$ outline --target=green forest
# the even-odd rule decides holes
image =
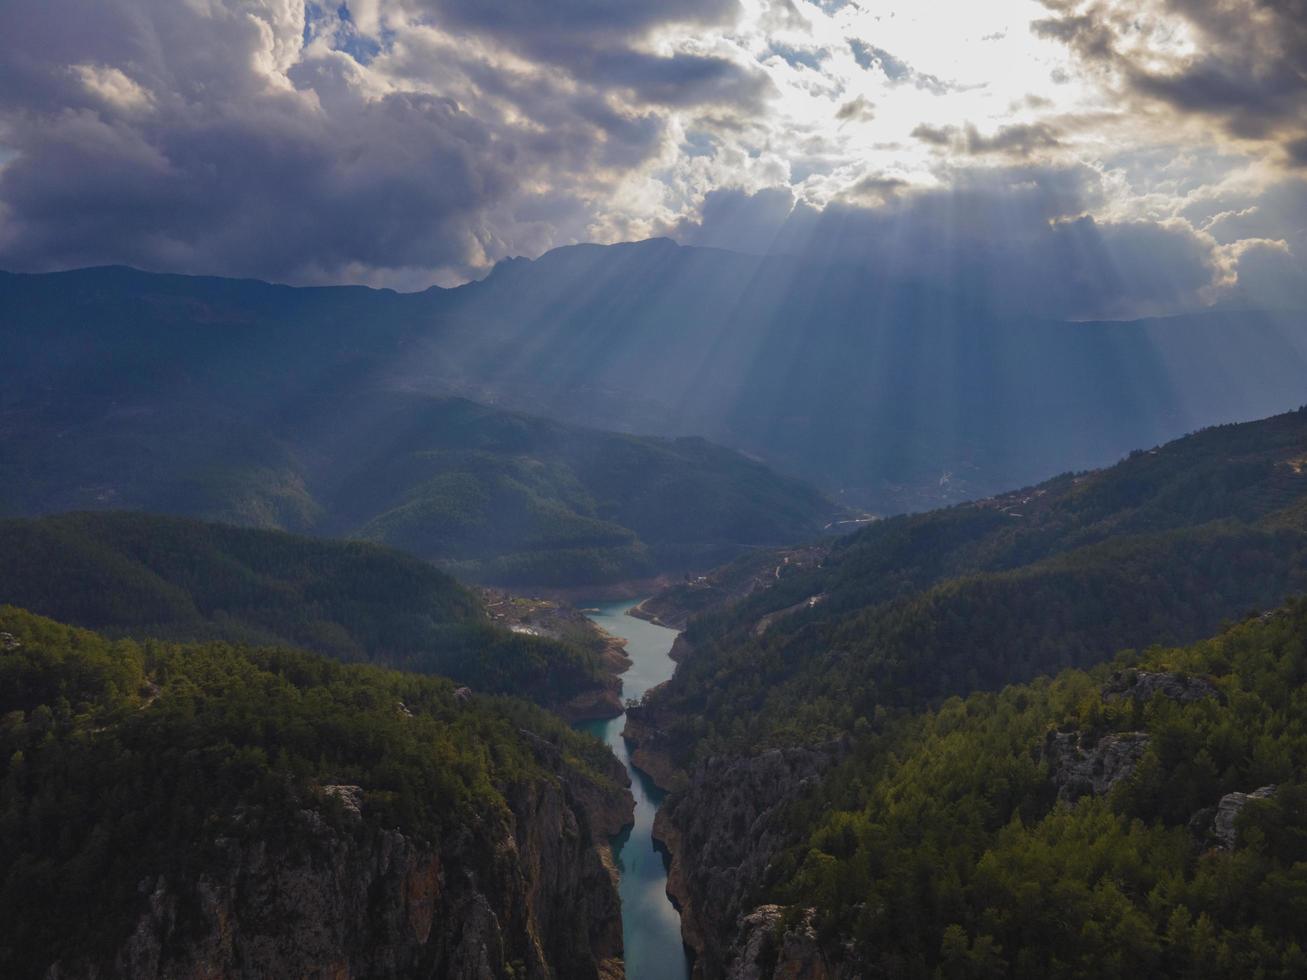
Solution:
[[[771,587],[693,618],[684,635],[694,653],[644,707],[655,714],[676,759],[683,765],[722,750],[745,751],[830,738],[889,711],[918,709],[944,698],[1109,660],[1120,648],[1195,641],[1251,610],[1266,610],[1307,589],[1307,410],[1259,422],[1214,428],[1091,474],[1070,475],[989,501],[879,522],[837,543],[819,567],[779,577]]]
[[[168,312],[159,308],[160,322],[106,319],[103,334],[62,345],[57,330],[34,348],[20,330],[12,344],[28,375],[0,400],[7,427],[0,443],[0,517],[27,517],[58,512],[113,509],[175,514],[241,525],[364,540],[396,547],[442,565],[462,579],[508,586],[573,586],[609,583],[719,564],[753,548],[816,537],[840,509],[809,485],[738,453],[698,438],[656,438],[572,426],[463,400],[395,390],[362,369],[350,344],[327,328],[303,373],[280,376],[256,360],[232,360],[223,345],[179,329]],[[245,339],[276,348],[282,366],[285,325],[265,324]],[[70,367],[102,342],[108,346],[83,374]],[[140,335],[133,344],[108,343],[115,331]]]
[[[345,664],[300,651],[212,642],[198,645],[108,638],[5,606],[0,609],[0,819],[0,972],[7,976],[38,976],[52,960],[110,953],[147,902],[137,883],[156,874],[185,883],[224,863],[223,841],[282,844],[299,810],[311,805],[345,834],[375,835],[391,827],[424,841],[471,841],[467,854],[491,855],[509,827],[505,793],[523,782],[574,772],[608,795],[622,792],[603,773],[611,772],[607,750],[592,739],[573,733],[559,719],[523,702],[490,697],[458,698],[450,680]],[[360,826],[321,787],[342,784],[362,786],[365,818]],[[541,763],[538,745],[549,745],[550,766]]]
[[[946,702],[933,713],[873,722],[844,764],[823,780],[820,792],[787,814],[799,843],[770,868],[773,896],[796,907],[817,907],[819,935],[833,956],[849,955],[868,976],[937,978],[1180,977],[1302,977],[1307,971],[1303,924],[1307,919],[1307,601],[1299,600],[1190,647],[1123,652],[1112,664]],[[1046,743],[1058,731],[1077,733],[1083,746],[1115,733],[1145,733],[1149,742],[1137,766],[1107,792],[1059,802]],[[1112,696],[1112,672],[1128,680],[1147,670],[1204,682],[1199,698]],[[1267,799],[1251,799],[1238,815],[1233,845],[1212,835],[1215,808],[1225,794],[1275,787]]]
[[[413,556],[366,543],[316,540],[288,534],[144,514],[104,512],[0,521],[0,597],[4,601],[65,622],[117,636],[295,646],[347,661],[367,661],[451,678],[485,692],[523,695],[545,704],[559,703],[602,682],[598,651],[583,644],[517,634],[491,624],[476,596],[449,576]]]

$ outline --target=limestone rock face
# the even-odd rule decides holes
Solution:
[[[726,971],[726,980],[832,980],[841,975],[828,964],[819,947],[816,933],[812,926],[812,910],[805,910],[799,925],[783,928],[784,909],[779,905],[769,904],[760,906],[742,918],[734,947],[734,956]]]
[[[619,980],[623,975],[620,906],[608,837],[630,819],[631,801],[563,766],[551,776],[528,777],[505,790],[508,806],[482,815],[432,841],[419,840],[371,820],[366,791],[354,785],[325,786],[274,831],[206,841],[199,873],[189,880],[165,872],[140,881],[142,913],[116,953],[105,962],[55,962],[46,973],[47,980],[197,980],[253,980],[268,977],[356,978],[415,977],[488,980],[512,976],[544,980]]]
[[[725,977],[728,965],[737,957],[733,946],[741,917],[752,912],[754,894],[764,882],[771,860],[792,841],[781,818],[787,804],[800,799],[817,787],[820,775],[836,764],[848,750],[844,742],[833,742],[817,748],[776,749],[751,757],[717,757],[696,768],[687,788],[672,794],[657,815],[653,834],[672,855],[667,889],[682,911],[682,933],[687,944],[696,951],[695,976],[701,979]],[[799,972],[793,976],[825,976]]]
[[[339,800],[346,812],[356,817],[362,817],[363,790],[359,785],[337,784],[334,785],[324,785],[322,789],[324,796],[332,797]]]
[[[1250,801],[1267,799],[1273,797],[1277,790],[1277,785],[1271,784],[1257,789],[1250,793],[1234,792],[1224,795],[1217,805],[1211,828],[1211,834],[1223,847],[1232,848],[1238,843],[1237,819]]]
[[[1083,735],[1077,732],[1052,732],[1047,736],[1043,749],[1043,756],[1049,767],[1051,778],[1057,787],[1059,801],[1073,802],[1086,795],[1103,795],[1133,773],[1150,742],[1149,734],[1138,732],[1109,734],[1092,744],[1087,744]]]
[[[1110,702],[1130,698],[1146,702],[1157,694],[1182,703],[1189,703],[1210,697],[1224,703],[1225,695],[1213,684],[1204,678],[1173,672],[1155,672],[1129,670],[1115,672],[1102,690],[1103,700]]]

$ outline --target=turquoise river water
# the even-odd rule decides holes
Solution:
[[[609,745],[630,774],[635,802],[634,826],[612,841],[619,870],[627,980],[687,980],[690,965],[680,935],[680,916],[665,894],[667,874],[663,855],[654,848],[651,834],[654,816],[664,797],[651,780],[632,765],[627,745],[621,736],[626,717],[580,723],[577,727],[591,733]],[[623,676],[623,698],[639,698],[648,690],[671,677],[675,665],[668,655],[677,633],[625,614],[634,601],[594,604],[587,615],[606,631],[627,641],[626,652],[633,665]]]

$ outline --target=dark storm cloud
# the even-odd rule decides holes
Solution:
[[[852,262],[889,281],[917,282],[953,295],[978,309],[1073,318],[1130,316],[1197,307],[1220,273],[1213,243],[1183,223],[1101,222],[1083,212],[1103,199],[1099,174],[1088,168],[1017,167],[959,172],[952,186],[912,192],[897,183],[874,177],[870,186],[882,191],[880,207],[841,201],[818,210],[800,204],[781,216],[782,195],[775,189],[705,202],[702,222],[683,226],[676,234],[682,241],[748,250],[747,242],[771,243],[771,250],[828,262]]]
[[[24,267],[79,265],[114,260],[154,267],[222,271],[295,278],[352,266],[401,267],[419,260],[432,266],[460,265],[472,255],[476,212],[505,196],[513,185],[514,147],[493,143],[487,130],[447,100],[414,94],[391,94],[361,113],[342,113],[331,120],[307,120],[278,106],[237,118],[164,115],[143,125],[109,127],[89,113],[68,114],[18,131],[21,154],[0,175],[0,196],[8,208],[4,263]]]
[[[587,77],[603,85],[630,89],[640,101],[668,106],[721,105],[745,112],[761,111],[763,99],[770,92],[770,82],[763,73],[748,70],[724,59],[680,53],[664,56],[651,55],[638,51],[601,52],[581,59]]]
[[[375,63],[380,48],[329,7],[306,9],[298,0],[188,4],[165,0],[52,0],[43,4],[0,4],[0,267],[32,270],[120,261],[156,269],[252,275],[306,282],[402,275],[460,277],[505,253],[538,251],[585,232],[607,173],[639,167],[661,149],[666,122],[639,103],[674,105],[709,102],[744,111],[758,107],[758,78],[719,59],[680,54],[658,57],[627,46],[644,32],[670,20],[720,19],[734,3],[440,4],[444,17],[532,38],[523,45],[546,50],[568,34],[581,44],[576,77],[548,66],[496,70],[474,56],[451,59],[448,49],[418,54],[422,38],[406,38],[413,78],[439,88],[456,82],[490,103],[469,105],[454,97],[369,81],[350,51],[301,50],[307,38],[348,36]]]
[[[670,24],[714,25],[730,21],[738,11],[738,0],[560,0],[542,3],[524,3],[519,0],[422,0],[417,6],[436,28],[473,33],[491,38],[531,58],[542,60],[573,76],[602,85],[617,85],[632,90],[640,101],[671,106],[715,104],[737,106],[744,111],[757,111],[770,88],[766,75],[721,57],[678,53],[666,56],[653,55],[634,46],[653,29]]]
[[[428,12],[443,26],[454,26],[512,39],[524,48],[539,50],[553,47],[571,47],[580,38],[590,42],[627,41],[641,37],[656,27],[674,23],[719,24],[731,19],[738,10],[738,0],[555,0],[547,2],[524,2],[520,0],[422,0],[416,6]]]
[[[1197,42],[1194,53],[1160,68],[1150,49],[1149,26],[1137,4],[1082,3],[1071,0],[1043,0],[1055,16],[1035,21],[1031,27],[1037,35],[1062,41],[1091,66],[1107,71],[1131,93],[1167,104],[1178,112],[1211,117],[1235,137],[1271,140],[1280,144],[1286,164],[1301,166],[1307,162],[1307,19],[1305,0],[1158,0],[1143,9],[1170,27],[1182,22],[1192,30]]]

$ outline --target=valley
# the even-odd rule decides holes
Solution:
[[[654,837],[655,817],[666,795],[649,776],[634,765],[624,735],[625,717],[585,723],[578,727],[607,744],[629,774],[635,802],[634,820],[614,841],[614,854],[620,877],[626,976],[631,980],[686,980],[689,975],[688,959],[682,947],[680,914],[669,896],[664,852]],[[675,664],[667,657],[676,633],[627,615],[628,603],[620,602],[595,606],[587,614],[606,632],[624,639],[631,667],[623,676],[623,697],[638,700],[670,677]]]
[[[1307,768],[1295,701],[1307,690],[1300,595],[1307,591],[1307,414],[1212,428],[1092,471],[952,508],[879,520],[846,537],[758,549],[634,600],[569,602],[492,587],[467,588],[429,563],[389,548],[151,514],[102,511],[0,521],[0,596],[13,605],[0,614],[7,776],[0,797],[10,841],[1,899],[21,940],[0,950],[18,975],[57,961],[61,975],[150,977],[195,962],[311,963],[355,972],[517,975],[692,980],[961,975],[1080,976],[1113,957],[1123,975],[1253,963],[1268,976],[1294,976],[1301,964],[1289,919],[1264,912],[1258,894],[1289,902],[1302,864],[1299,796]],[[124,912],[62,953],[43,921],[68,888]],[[116,787],[190,786],[198,771],[233,795],[160,795],[143,817]],[[56,842],[40,829],[42,811],[87,813]],[[430,925],[439,908],[479,936],[472,949]],[[336,908],[321,929],[288,912],[286,902]],[[1036,916],[1020,897],[1034,883],[1055,914]],[[942,859],[954,869],[946,893],[933,877]],[[348,888],[389,896],[365,908]],[[1236,905],[1213,903],[1215,887],[1233,889]]]
[[[1292,976],[1300,960],[1292,929],[1265,943],[1253,894],[1276,894],[1301,872],[1298,830],[1260,844],[1213,836],[1213,812],[1265,787],[1300,786],[1307,758],[1297,753],[1301,725],[1275,713],[1304,690],[1301,593],[1307,588],[1302,475],[1293,463],[1307,442],[1307,414],[1301,411],[1259,422],[1209,429],[1093,473],[1071,476],[971,505],[884,521],[833,544],[811,563],[759,590],[739,562],[649,599],[643,606],[671,617],[701,597],[677,644],[678,671],[629,715],[635,758],[672,790],[654,829],[673,854],[669,888],[681,905],[697,978],[930,976],[954,959],[958,975],[1086,976],[1119,957],[1121,976],[1173,971],[1211,955],[1226,966],[1254,961],[1270,975]],[[1155,940],[1166,930],[1148,915],[1223,922],[1206,947],[1188,933]],[[1230,882],[1240,913],[1205,906],[1208,875]],[[1301,826],[1290,794],[1256,812],[1278,827]],[[1056,908],[1036,927],[1021,889],[1047,886],[1041,900]],[[1151,905],[1163,880],[1182,907]],[[1070,854],[1094,848],[1088,865]],[[1101,908],[1106,888],[1118,910]],[[1132,941],[1112,929],[1141,929]]]
[[[0,0],[0,980],[1307,980],[1307,0],[333,0]]]
[[[1057,462],[1090,462],[1178,425],[1177,400],[1235,364],[1225,315],[1186,322],[1219,355],[1181,368],[1117,429],[1110,413],[1056,451],[1030,430],[1001,451],[1002,425],[957,393],[988,471],[967,469],[921,419],[804,395],[822,416],[915,432],[916,449],[871,430],[841,435],[877,454],[824,469],[804,460],[824,440],[796,420],[765,423],[804,449],[754,441],[745,404],[778,383],[764,351],[706,394],[742,400],[652,424],[615,407],[660,372],[639,312],[621,307],[624,265],[657,254],[692,277],[737,261],[648,242],[636,249],[555,254],[447,294],[311,291],[107,270],[0,281],[21,382],[0,397],[0,599],[16,608],[7,663],[24,678],[11,694],[8,827],[32,821],[48,799],[104,811],[58,847],[40,834],[16,835],[5,897],[27,938],[0,951],[0,964],[56,963],[67,977],[110,972],[144,980],[194,961],[308,964],[359,973],[708,980],[1085,975],[1111,933],[1124,976],[1208,960],[1292,977],[1299,963],[1277,919],[1210,905],[1205,875],[1245,875],[1230,887],[1282,895],[1296,878],[1294,799],[1305,765],[1295,733],[1264,722],[1238,757],[1203,712],[1239,703],[1241,731],[1277,703],[1267,690],[1240,702],[1228,663],[1184,644],[1252,645],[1292,693],[1302,686],[1291,651],[1269,634],[1299,620],[1291,599],[1307,591],[1307,425],[1302,411],[1203,430],[1116,461],[987,496]],[[148,726],[114,757],[125,780],[144,789],[143,759],[182,780],[198,762],[153,755],[171,739],[197,753],[234,751],[257,787],[199,807],[224,828],[268,812],[247,834],[138,844],[139,864],[106,865],[102,841],[142,840],[130,808],[94,778],[74,791],[62,781],[138,718]],[[520,328],[543,323],[515,293],[550,294],[540,272],[604,277],[634,347],[588,366],[603,388],[573,376],[566,405],[515,373],[486,373],[487,343],[517,350],[546,378],[561,367]],[[1165,349],[1178,323],[1070,328],[990,323],[996,351],[1018,342],[1059,393],[1020,382],[1010,410],[1052,426],[1096,410],[1097,382],[1057,375],[1059,363],[1108,369],[1097,343],[1138,367],[1138,342]],[[1065,907],[1096,931],[1077,938],[1020,918],[991,861],[1023,861],[1074,832],[1091,848],[1122,849],[1122,820],[1148,827],[1147,875],[1106,884],[1109,866],[1044,868],[1038,880],[1097,896]],[[125,914],[65,960],[17,902],[26,889],[124,889],[127,877],[155,883],[149,898],[113,891]],[[475,760],[407,758],[425,697],[442,723],[490,725],[459,737]],[[477,786],[473,837],[421,816],[440,772]],[[331,698],[357,699],[364,730],[316,761],[300,738],[332,715]],[[1237,356],[1299,363],[1297,326],[1261,321]],[[1297,392],[1303,376],[1271,375],[1257,397],[1237,392],[1201,411],[1234,418]],[[591,310],[559,295],[549,314],[556,349],[579,357]],[[1180,699],[1180,711],[1110,693],[1146,675],[1150,691],[1189,691],[1188,662],[1216,698]],[[337,908],[324,933],[285,913],[285,901]],[[425,924],[435,908],[472,928],[476,950]],[[878,342],[900,364],[917,344],[887,325]],[[954,869],[945,893],[918,882],[946,853]],[[86,671],[127,671],[132,680],[81,692]],[[688,363],[698,326],[658,341]],[[296,883],[295,893],[249,904],[271,876]],[[271,916],[280,923],[267,935],[214,924]],[[1141,889],[1163,882],[1181,898],[1144,907]],[[270,701],[220,679],[295,689]],[[274,835],[304,825],[311,861]],[[429,694],[379,695],[374,685],[431,685]],[[596,419],[662,433],[647,436],[588,427]],[[157,803],[149,822],[200,819]],[[494,885],[455,888],[440,866]],[[225,879],[200,870],[208,854],[225,854]],[[364,910],[351,887],[392,896]],[[20,327],[37,314],[46,329],[38,345]],[[1121,915],[1158,942],[1122,937]],[[1244,834],[1235,805],[1269,829]],[[931,343],[950,344],[947,319],[934,321]],[[935,465],[956,476],[921,490]],[[49,861],[41,886],[24,860]],[[734,450],[676,429],[713,432]],[[230,839],[272,848],[266,861]]]

